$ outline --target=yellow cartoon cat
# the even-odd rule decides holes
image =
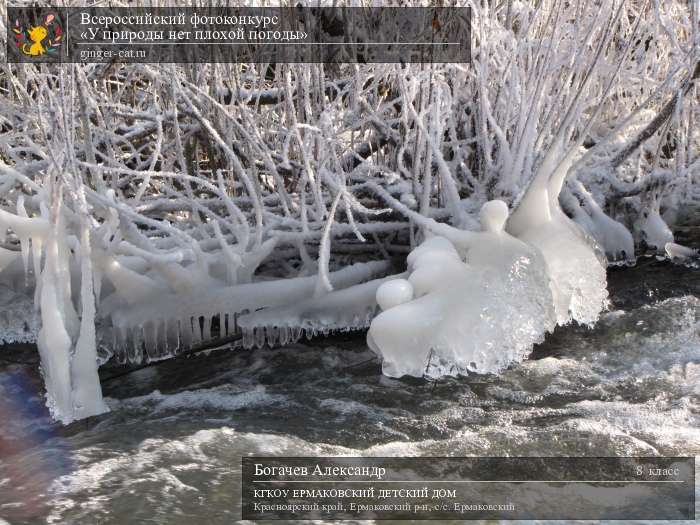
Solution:
[[[21,50],[27,55],[34,56],[43,55],[46,51],[41,42],[47,37],[48,31],[46,27],[40,25],[29,29],[28,34],[29,38],[33,43],[31,45],[24,43]]]

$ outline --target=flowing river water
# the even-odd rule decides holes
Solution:
[[[632,268],[614,268],[609,271],[610,308],[594,328],[571,326],[558,329],[524,361],[498,376],[482,376],[434,381],[390,379],[381,375],[379,364],[365,345],[363,334],[340,336],[274,349],[220,351],[162,363],[103,383],[111,413],[63,428],[51,424],[43,404],[41,382],[34,365],[20,363],[37,358],[31,349],[0,349],[0,425],[0,524],[220,524],[240,523],[240,457],[248,455],[330,456],[337,455],[415,456],[603,456],[700,455],[700,270],[646,258]]]

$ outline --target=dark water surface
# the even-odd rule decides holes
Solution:
[[[41,383],[32,366],[4,362],[0,374],[0,518],[12,523],[109,524],[219,524],[239,522],[241,455],[485,455],[489,456],[568,455],[700,455],[700,270],[643,258],[635,268],[611,268],[609,278],[612,305],[593,329],[571,326],[559,329],[524,362],[499,375],[435,381],[386,379],[364,342],[364,334],[331,338],[276,349],[219,351],[159,364],[103,383],[111,413],[61,429],[49,423],[41,397]],[[33,351],[0,350],[0,358],[18,361],[36,359]]]

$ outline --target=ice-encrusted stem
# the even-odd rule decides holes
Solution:
[[[47,394],[47,404],[54,418],[66,424],[78,419],[99,414],[108,410],[103,400],[98,373],[95,326],[95,302],[92,263],[90,249],[90,227],[84,195],[79,191],[81,207],[79,251],[81,264],[81,289],[80,293],[81,315],[79,322],[72,303],[70,284],[70,254],[68,248],[61,200],[60,189],[56,194],[57,202],[53,206],[51,226],[46,236],[46,256],[40,280],[39,304],[41,317],[41,326],[37,341]]]
[[[318,264],[318,276],[314,292],[314,297],[320,297],[326,293],[332,291],[333,288],[329,278],[329,268],[331,236],[331,230],[338,204],[343,194],[340,190],[335,198],[331,207],[326,225],[324,228],[319,251]]]
[[[66,326],[65,311],[65,304],[63,296],[63,288],[60,282],[60,267],[67,262],[60,259],[64,254],[59,247],[59,237],[61,230],[57,220],[53,223],[46,245],[46,259],[41,278],[42,282],[40,298],[41,326],[37,341],[47,394],[47,404],[54,418],[66,424],[74,420],[70,364],[72,342]]]
[[[74,417],[79,419],[100,414],[109,410],[102,398],[102,391],[98,374],[98,363],[97,359],[95,317],[96,313],[93,274],[93,264],[91,259],[90,240],[90,233],[84,192],[80,188],[78,192],[81,206],[80,229],[81,294],[80,292],[81,309],[80,330],[71,362],[71,374]]]
[[[618,260],[622,259],[634,261],[634,241],[632,235],[626,227],[605,214],[588,190],[578,181],[572,181],[571,190],[581,202],[583,215],[588,217],[581,222],[574,216],[574,221],[578,223],[592,235],[604,249],[609,260]]]
[[[116,349],[122,353],[128,348],[133,349],[134,354],[128,357],[133,361],[139,361],[143,358],[141,344],[145,338],[147,349],[155,346],[170,352],[176,350],[204,337],[202,323],[206,332],[210,328],[213,318],[223,314],[232,320],[245,312],[255,312],[259,309],[298,304],[312,297],[319,277],[314,276],[256,282],[225,287],[214,287],[198,293],[181,294],[164,292],[152,294],[152,300],[123,305],[110,313]],[[371,261],[364,263],[357,263],[328,274],[329,282],[335,291],[385,275],[391,267],[388,261]],[[167,354],[153,353],[148,359],[163,359]],[[167,332],[161,328],[168,324]]]

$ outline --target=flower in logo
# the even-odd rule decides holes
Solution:
[[[33,26],[29,25],[26,30],[17,18],[15,25],[12,29],[15,35],[15,42],[21,53],[28,56],[37,57],[48,53],[49,55],[57,53],[62,43],[63,35],[62,29],[56,18],[53,14],[48,14],[40,25]]]

